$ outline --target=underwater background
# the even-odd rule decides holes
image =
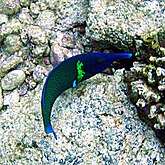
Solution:
[[[133,164],[138,165],[144,164],[149,165],[155,164],[160,165],[165,165],[165,40],[165,9],[164,0],[127,0],[123,1],[119,0],[112,1],[108,0],[1,0],[0,3],[0,164],[4,165],[13,164],[23,164],[30,165],[37,164],[96,165],[129,165]],[[62,61],[75,55],[90,52],[102,52],[106,53],[129,52],[134,55],[130,59],[122,60],[113,64],[102,73],[82,82],[75,88],[70,88],[61,94],[56,100],[52,109],[51,122],[54,129],[58,135],[57,141],[52,134],[45,135],[41,107],[41,96],[45,79],[52,68]]]

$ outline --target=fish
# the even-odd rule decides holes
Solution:
[[[107,53],[95,52],[93,53],[89,53],[76,55],[66,59],[58,64],[49,72],[44,84],[42,92],[41,105],[43,121],[44,126],[44,130],[46,134],[53,133],[54,136],[57,141],[57,136],[55,131],[53,130],[50,119],[51,115],[52,107],[54,103],[58,96],[62,94],[63,92],[69,88],[73,87],[74,88],[81,82],[101,72],[111,65],[113,62],[117,60],[130,58],[133,55],[130,53]]]

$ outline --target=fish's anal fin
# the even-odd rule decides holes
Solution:
[[[77,84],[76,80],[74,80],[72,86],[74,89],[77,85]]]
[[[51,125],[49,123],[46,128],[46,134],[53,133],[54,136],[57,141],[57,136],[54,130],[53,130]]]

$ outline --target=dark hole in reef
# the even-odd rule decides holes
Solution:
[[[130,69],[133,65],[133,60],[134,56],[132,59],[132,57],[128,59],[125,59],[119,60],[110,65],[109,68],[108,68],[101,73],[112,75],[113,75],[113,71],[112,68],[116,69],[114,70],[125,68],[125,70],[130,70]]]
[[[134,54],[131,58],[127,59],[123,59],[118,61],[118,62],[113,64],[112,66],[116,69],[120,69],[125,68],[126,70],[130,70],[130,69],[133,65],[134,58]]]
[[[112,53],[121,53],[126,52],[131,53],[133,54],[131,58],[118,60],[118,61],[113,63],[110,67],[113,67],[116,71],[116,69],[120,69],[125,68],[127,70],[128,70],[133,66],[133,62],[137,60],[136,59],[133,52],[135,52],[134,48],[130,46],[129,48],[122,49],[121,47],[120,51],[118,48],[120,44],[115,47],[108,42],[104,41],[101,42],[97,41],[91,41],[90,46],[85,47],[85,50],[88,52],[97,52]],[[106,52],[105,51],[106,49]]]
[[[82,24],[78,24],[74,26],[73,27],[73,32],[79,32],[81,34],[85,34],[85,31],[86,23]]]
[[[165,129],[159,129],[161,130],[155,129],[154,130],[154,131],[158,139],[160,139],[160,142],[164,144],[165,145]],[[164,147],[165,147],[165,146],[164,146]]]

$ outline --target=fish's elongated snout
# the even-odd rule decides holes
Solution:
[[[128,58],[131,58],[132,57],[132,53],[127,53]]]
[[[113,56],[115,59],[114,60],[120,59],[124,59],[131,58],[132,57],[132,53],[128,53],[124,52],[125,53],[114,53]]]

